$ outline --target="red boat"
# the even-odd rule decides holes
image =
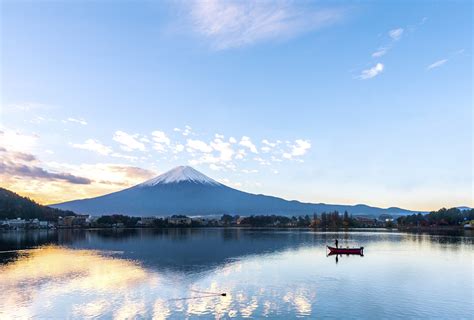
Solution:
[[[330,250],[329,254],[331,255],[336,254],[357,254],[362,256],[364,247],[356,248],[337,248],[329,246],[326,247]]]

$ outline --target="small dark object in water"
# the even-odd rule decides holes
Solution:
[[[167,301],[173,301],[186,300],[197,299],[206,298],[210,298],[220,296],[227,296],[227,293],[215,293],[198,291],[194,290],[189,290],[191,291],[199,293],[206,294],[204,295],[199,296],[187,297],[174,299],[170,299]]]
[[[357,254],[363,256],[363,253],[364,247],[356,248],[337,248],[329,246],[327,246],[330,252],[329,254]]]

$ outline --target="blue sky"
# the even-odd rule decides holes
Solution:
[[[3,1],[1,13],[1,75],[2,185],[46,203],[98,195],[122,189],[181,164],[187,164],[220,181],[243,190],[311,202],[366,204],[428,210],[445,206],[474,205],[472,197],[473,166],[472,121],[472,3],[465,1],[441,2],[412,1],[392,2],[345,2],[277,1],[271,2],[171,1],[113,2],[103,1],[39,2]]]

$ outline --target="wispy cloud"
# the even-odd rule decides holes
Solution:
[[[104,145],[98,141],[93,139],[87,139],[84,143],[80,144],[70,144],[75,148],[82,149],[92,151],[102,155],[107,155],[111,153],[112,149],[109,147]]]
[[[449,61],[457,58],[460,56],[470,56],[465,54],[465,49],[459,49],[447,55],[447,57],[436,61],[428,65],[426,68],[427,71],[437,68],[438,68],[444,65]]]
[[[384,56],[388,51],[389,48],[387,47],[382,47],[378,49],[376,49],[378,50],[373,53],[372,52],[372,57],[377,58]]]
[[[429,65],[428,65],[426,69],[429,70],[436,68],[438,68],[444,65],[448,60],[449,59],[442,59],[440,60],[439,60]]]
[[[194,31],[210,40],[215,49],[220,50],[250,45],[261,41],[282,38],[288,38],[332,24],[342,18],[344,14],[344,10],[332,8],[322,8],[318,9],[302,6],[302,2],[290,1],[238,1],[210,0],[204,1],[197,0],[193,1],[183,2],[188,12]]]
[[[400,40],[404,32],[404,29],[402,28],[395,28],[397,29],[390,30],[389,33],[390,38],[396,41]]]
[[[382,73],[384,69],[384,65],[381,63],[377,63],[376,65],[368,69],[362,70],[361,74],[356,78],[363,80],[370,79],[375,77],[381,73]]]
[[[393,47],[395,42],[399,41],[401,39],[405,29],[400,27],[400,28],[393,29],[389,31],[388,32],[388,42],[384,45],[380,47],[374,52],[372,53],[372,57],[375,58],[381,58],[381,57],[386,55],[392,48]]]
[[[70,117],[66,119],[66,121],[74,123],[77,123],[83,125],[87,125],[88,123],[84,119],[80,118],[74,118]]]
[[[6,110],[16,110],[22,112],[30,112],[36,110],[46,110],[53,109],[56,107],[51,105],[41,103],[33,102],[24,102],[22,103],[18,103],[10,104],[5,107]]]

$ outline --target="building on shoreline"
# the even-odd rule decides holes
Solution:
[[[167,217],[167,222],[172,225],[191,225],[192,221],[193,220],[189,217],[181,215],[174,215],[168,218]]]
[[[27,220],[25,219],[18,218],[16,219],[7,219],[3,221],[0,221],[0,229],[14,230],[31,229],[46,229],[50,228],[54,226],[51,222],[46,221],[42,221],[36,218]]]
[[[88,215],[74,215],[76,216],[71,216],[59,217],[57,223],[58,228],[78,228],[90,226],[90,216]]]

